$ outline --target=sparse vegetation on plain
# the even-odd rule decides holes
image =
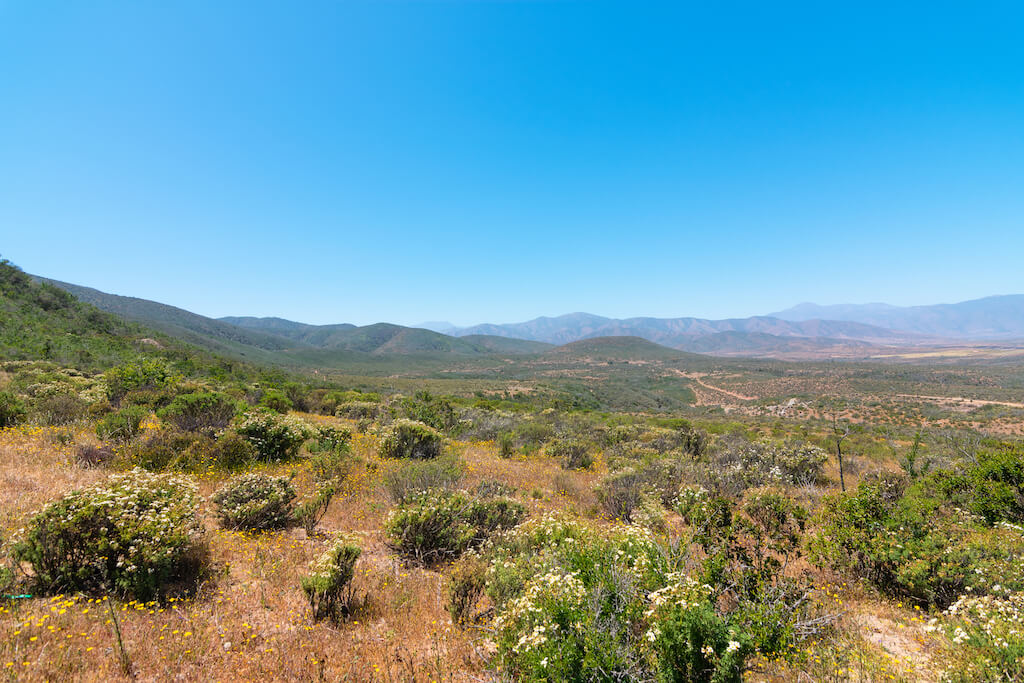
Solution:
[[[315,378],[244,366],[170,340],[158,347],[133,341],[144,332],[20,277],[4,265],[5,314],[24,317],[24,337],[5,336],[0,371],[0,540],[0,672],[19,680],[158,678],[245,680],[619,680],[657,681],[801,680],[1012,680],[1021,676],[1021,599],[1024,583],[1024,454],[1018,432],[1024,413],[1010,405],[968,404],[957,398],[1015,403],[1024,374],[1014,367],[891,366],[737,361],[657,354],[617,342],[610,365],[597,340],[582,346],[583,355],[529,356],[486,370],[472,359],[453,373],[387,359],[374,371]],[[43,353],[41,338],[64,325],[88,331]],[[837,424],[842,424],[843,492],[835,444]],[[947,403],[907,396],[949,396]]]

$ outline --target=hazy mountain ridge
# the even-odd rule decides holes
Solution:
[[[638,337],[661,345],[683,350],[712,349],[719,351],[736,351],[746,349],[776,350],[793,345],[791,338],[813,338],[827,340],[824,345],[853,341],[864,343],[898,343],[910,336],[882,328],[854,322],[822,320],[791,321],[765,316],[737,319],[712,320],[697,318],[664,318],[640,317],[625,319],[612,319],[585,313],[574,313],[557,317],[542,317],[526,322],[500,325],[486,324],[456,330],[456,335],[484,334],[513,337],[556,344],[564,344],[590,338],[614,336]]]
[[[313,362],[334,351],[376,355],[447,354],[474,355],[513,355],[546,353],[550,348],[597,338],[633,338],[683,352],[715,355],[790,358],[827,356],[834,353],[851,357],[869,357],[883,347],[949,343],[953,339],[1001,339],[1024,338],[1024,296],[993,297],[960,304],[903,308],[882,304],[823,306],[805,303],[775,315],[715,320],[690,317],[670,318],[640,317],[616,319],[581,312],[509,324],[486,324],[452,329],[447,333],[386,323],[358,326],[348,323],[313,325],[275,317],[228,317],[213,319],[149,300],[108,294],[95,289],[43,278],[36,278],[74,294],[80,300],[210,350],[273,363],[281,353]],[[822,319],[826,315],[856,317],[892,326],[886,327],[859,320]],[[954,333],[950,333],[950,320],[958,323]]]
[[[804,303],[770,315],[797,323],[814,317],[855,322],[925,335],[955,339],[1024,339],[1024,294],[991,296],[952,304],[944,304],[900,307],[877,303],[858,305],[846,304],[823,306],[811,303]]]

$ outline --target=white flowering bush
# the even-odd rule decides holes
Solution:
[[[288,478],[271,476],[260,474],[250,474],[234,478],[214,494],[211,500],[216,507],[216,513],[223,527],[251,531],[258,531],[282,528],[290,525],[294,522],[293,503],[296,497],[296,493]]]
[[[521,680],[579,680],[587,658],[593,658],[595,653],[587,651],[587,630],[591,625],[586,603],[588,592],[585,585],[576,575],[555,568],[529,579],[520,595],[508,603],[493,623],[496,642],[503,659]]]
[[[198,574],[205,557],[204,529],[197,515],[200,498],[196,484],[187,478],[156,474],[137,469],[114,476],[103,483],[67,494],[36,513],[14,541],[13,552],[17,561],[31,565],[33,580],[42,592],[82,591],[95,593],[112,591],[145,599],[161,595],[172,585],[193,580]]]
[[[346,613],[351,602],[351,582],[354,575],[354,566],[362,552],[360,547],[342,536],[313,563],[310,574],[302,579],[301,585],[309,600],[314,618],[318,620],[328,618],[337,621]]]
[[[236,431],[251,442],[258,459],[264,461],[279,461],[294,458],[303,444],[312,434],[307,424],[298,419],[290,416],[283,416],[268,410],[257,410],[246,413]]]
[[[747,488],[771,485],[804,485],[824,482],[824,467],[829,455],[824,450],[811,444],[793,444],[781,445],[769,442],[740,442],[722,443],[708,462],[702,466],[701,480],[716,493],[737,497]]]
[[[717,613],[712,602],[713,590],[711,586],[700,584],[693,578],[677,573],[667,575],[667,585],[648,596],[650,606],[645,614],[651,627],[643,634],[654,661],[657,680],[667,683],[688,683],[693,682],[724,683],[741,681],[746,658],[752,651],[750,639],[739,632]]]
[[[646,595],[662,586],[674,560],[647,529],[633,525],[619,525],[604,529],[549,515],[524,523],[495,542],[485,553],[489,561],[485,591],[497,614],[493,624],[500,663],[514,678],[525,680],[650,680],[654,669],[653,653],[639,637],[648,628]]]
[[[943,680],[954,682],[981,681],[1024,681],[1024,593],[1016,592],[1000,596],[991,595],[976,597],[964,596],[945,610],[946,629],[954,647],[951,654],[955,665],[943,675]]]
[[[755,644],[744,633],[743,613],[736,611],[722,612],[717,601],[726,588],[707,585],[682,573],[687,554],[662,545],[648,529],[634,524],[602,527],[548,515],[527,521],[468,558],[465,568],[449,580],[451,589],[464,589],[463,604],[476,600],[479,565],[484,562],[483,589],[495,616],[492,623],[498,663],[512,679],[534,681],[571,680],[738,681]]]

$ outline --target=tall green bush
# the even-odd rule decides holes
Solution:
[[[379,451],[382,458],[394,458],[429,459],[438,457],[442,451],[443,440],[441,435],[434,429],[420,422],[403,419],[394,422],[383,430],[379,445]]]
[[[310,437],[310,429],[299,420],[285,416],[281,416],[266,410],[257,410],[245,414],[237,430],[239,434],[248,439],[255,449],[257,458],[263,461],[273,461],[288,460],[295,457],[305,440]]]
[[[129,406],[116,412],[108,414],[97,423],[96,433],[101,440],[125,443],[131,440],[141,432],[141,423],[148,414],[148,410],[140,406]]]
[[[231,422],[238,408],[235,400],[224,394],[204,391],[176,395],[171,403],[157,412],[158,417],[183,431],[211,433],[226,428]]]
[[[21,422],[25,419],[27,412],[25,404],[15,395],[9,392],[0,392],[0,428],[12,426]]]
[[[146,600],[163,594],[174,585],[187,585],[197,577],[205,558],[204,531],[198,516],[199,491],[193,482],[176,476],[153,474],[137,469],[128,473],[112,476],[106,482],[67,494],[35,514],[14,544],[14,558],[31,566],[33,579],[39,590],[46,592],[84,591],[91,593],[116,592]]]

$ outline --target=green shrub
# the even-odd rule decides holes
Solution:
[[[350,445],[352,437],[352,432],[346,428],[339,428],[328,426],[319,426],[315,431],[313,438],[313,442],[308,449],[312,452],[321,452],[325,451],[340,452],[346,453],[350,451]]]
[[[493,604],[496,616],[491,624],[498,649],[497,661],[511,679],[535,681],[548,680],[652,680],[654,676],[648,642],[642,638],[649,625],[644,614],[650,609],[645,596],[663,585],[669,554],[655,543],[649,533],[636,527],[620,526],[605,530],[551,516],[530,520],[497,538],[484,552],[487,563],[485,592]]]
[[[141,432],[141,424],[148,414],[147,410],[140,406],[129,406],[116,412],[109,414],[99,421],[96,428],[96,434],[102,440],[122,443],[130,441]]]
[[[419,496],[416,500],[404,504],[392,512],[384,524],[385,532],[393,549],[407,558],[426,565],[431,565],[457,557],[470,547],[476,535],[475,530],[465,517],[468,501],[461,495],[436,492]]]
[[[348,612],[351,601],[351,582],[354,576],[354,567],[362,552],[359,546],[343,538],[339,538],[313,565],[310,574],[302,579],[301,585],[310,603],[314,618],[318,620],[326,618],[337,621]]]
[[[399,406],[402,414],[409,419],[426,425],[432,428],[452,435],[460,426],[460,421],[450,399],[445,397],[436,397],[425,391],[418,391],[414,397],[401,399]]]
[[[396,468],[388,471],[384,476],[384,486],[391,500],[397,504],[405,503],[428,491],[454,489],[464,477],[466,467],[463,461],[456,455],[448,455],[431,460],[407,462]]]
[[[254,460],[255,452],[249,441],[237,433],[232,431],[223,432],[217,439],[212,450],[212,465],[219,469],[231,471],[242,469]]]
[[[525,507],[514,501],[503,499],[475,500],[463,494],[434,491],[420,496],[393,511],[385,523],[385,531],[393,548],[408,559],[427,565],[431,565],[460,556],[465,550],[480,543],[499,530],[514,527],[526,516]]]
[[[120,399],[120,406],[133,405],[144,406],[152,411],[156,411],[169,405],[177,395],[176,387],[170,386],[137,389],[128,392]]]
[[[294,408],[293,403],[285,393],[277,389],[268,389],[262,395],[258,403],[259,407],[281,414],[285,414]]]
[[[150,357],[146,357],[136,361],[112,368],[106,372],[104,377],[107,389],[108,398],[116,404],[130,391],[159,388],[167,386],[173,383],[175,379],[170,369],[162,359]]]
[[[21,422],[25,419],[27,412],[25,404],[15,395],[9,392],[0,392],[0,428],[3,428],[15,425]]]
[[[34,411],[36,415],[36,419],[44,425],[53,426],[65,425],[83,418],[88,413],[88,403],[76,394],[66,393],[59,393],[40,397],[35,402]]]
[[[466,520],[474,527],[476,534],[474,543],[482,542],[494,533],[515,527],[526,517],[526,508],[519,502],[504,497],[496,497],[484,499],[474,499],[469,506],[465,516]]]
[[[196,437],[194,435],[169,429],[159,429],[148,434],[142,439],[122,451],[130,465],[152,471],[159,471],[169,469],[190,469],[183,460],[183,455],[192,447]]]
[[[687,425],[679,429],[681,450],[695,459],[701,459],[706,456],[709,446],[710,440],[706,433],[691,426]]]
[[[223,527],[251,531],[257,531],[283,528],[292,524],[294,518],[293,511],[293,502],[297,496],[289,480],[284,477],[274,477],[261,474],[249,474],[233,479],[214,494],[211,500],[216,507],[216,513]]]
[[[498,442],[499,449],[498,452],[499,457],[506,459],[513,457],[515,453],[514,435],[510,432],[503,432],[499,435]]]
[[[311,405],[309,388],[307,386],[297,382],[288,382],[283,385],[282,389],[285,396],[291,404],[293,409],[303,412],[309,412]]]
[[[145,600],[161,595],[176,584],[184,584],[196,578],[204,560],[203,529],[198,517],[198,492],[195,484],[183,478],[152,474],[137,469],[125,474],[115,475],[103,483],[70,493],[45,507],[33,516],[14,548],[15,560],[31,565],[33,580],[42,592],[62,592],[83,591],[93,593],[112,591]]]
[[[337,416],[355,420],[366,419],[371,419],[377,417],[381,406],[377,403],[365,401],[348,401],[338,406],[332,413]]]
[[[237,404],[230,396],[216,392],[195,392],[177,395],[168,405],[157,412],[158,417],[183,431],[211,433],[226,428],[231,422],[237,410]]]
[[[337,488],[334,482],[320,483],[313,495],[298,506],[295,510],[293,516],[296,523],[303,527],[309,537],[313,534],[316,526],[326,514],[330,503],[336,494]]]
[[[593,464],[593,457],[590,444],[577,439],[560,439],[549,444],[547,448],[547,454],[562,461],[562,468],[570,470],[587,469]]]
[[[939,489],[955,503],[984,518],[985,522],[990,526],[1000,521],[1024,523],[1024,447],[1006,445],[998,449],[982,451],[977,454],[976,461],[962,466],[957,472],[949,474],[936,474],[934,478]]]
[[[347,449],[342,451],[334,450],[317,451],[311,454],[308,461],[314,480],[318,482],[340,482],[347,478],[359,462]]]
[[[466,554],[453,565],[446,579],[447,607],[454,624],[464,626],[475,620],[475,611],[483,595],[486,584],[486,573],[489,565],[480,557],[472,554]]]
[[[538,420],[529,420],[519,424],[514,431],[514,442],[524,448],[527,452],[531,453],[537,451],[540,447],[554,436],[554,426],[548,423]]]
[[[657,680],[666,683],[740,683],[746,659],[753,651],[748,637],[739,633],[715,612],[708,587],[684,577],[651,594],[651,627],[644,636],[651,645],[656,663]]]
[[[428,459],[438,457],[442,451],[443,439],[437,431],[423,423],[410,420],[401,419],[394,422],[383,431],[380,441],[379,448],[380,456],[384,458],[395,458]]]
[[[310,435],[308,427],[302,422],[293,418],[283,417],[266,410],[259,410],[246,413],[236,431],[251,442],[254,448],[257,458],[262,461],[279,461],[294,458],[305,441]]]
[[[253,461],[254,453],[250,443],[232,431],[226,432],[216,439],[206,435],[165,428],[151,432],[122,452],[131,465],[154,471],[173,469],[184,471],[202,471],[213,469],[232,471],[240,469]]]
[[[609,519],[631,522],[633,511],[640,505],[642,492],[641,487],[643,481],[640,475],[634,470],[627,470],[607,476],[598,487],[598,498],[606,514]]]
[[[868,580],[885,593],[944,608],[967,590],[981,595],[998,587],[1016,590],[1024,589],[1024,577],[1011,568],[1024,560],[1024,537],[1019,528],[1002,523],[993,528],[986,527],[983,520],[948,505],[931,488],[927,478],[905,489],[905,482],[889,478],[862,482],[855,491],[826,497],[817,520],[820,529],[810,543],[811,558],[817,563]]]

